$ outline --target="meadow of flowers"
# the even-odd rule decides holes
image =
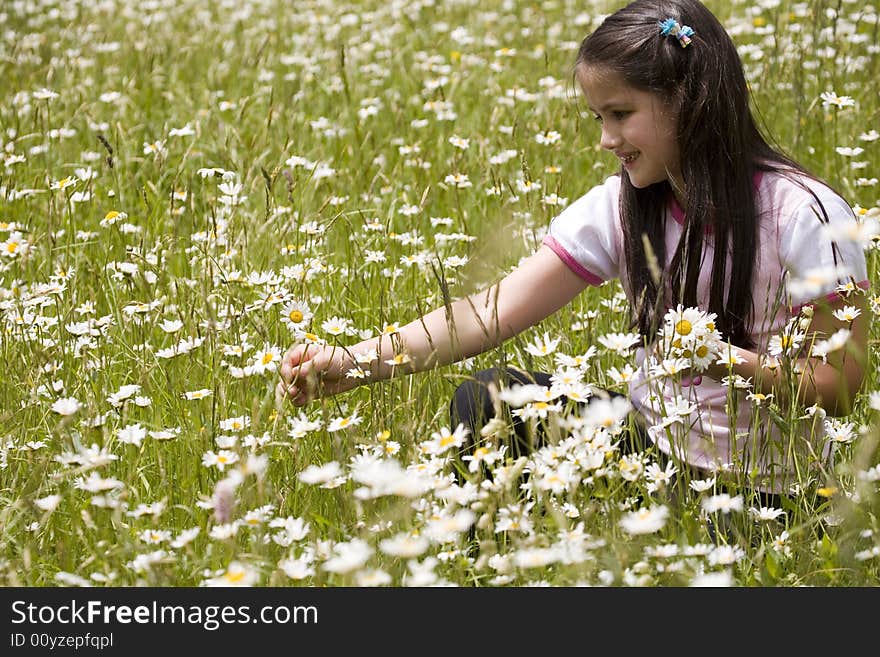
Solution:
[[[536,248],[554,215],[617,168],[616,161],[596,147],[598,128],[575,93],[571,71],[578,43],[616,5],[597,0],[366,0],[362,2],[255,0],[13,0],[0,8],[0,347],[5,365],[0,384],[0,583],[9,586],[435,586],[848,586],[880,583],[880,383],[872,365],[850,416],[825,418],[821,408],[793,408],[752,392],[747,381],[730,381],[738,402],[764,408],[783,429],[807,418],[824,423],[835,458],[811,463],[781,509],[763,507],[751,492],[661,465],[653,449],[623,458],[616,445],[628,423],[626,399],[592,405],[584,417],[564,412],[594,386],[625,392],[633,361],[625,298],[617,282],[588,290],[571,306],[496,350],[457,365],[369,386],[299,408],[275,400],[280,357],[294,340],[346,344],[396,327],[500,277]],[[861,0],[722,0],[708,2],[739,45],[761,120],[780,144],[852,201],[866,253],[871,281],[877,285],[879,12]],[[501,394],[527,422],[546,424],[551,444],[516,460],[505,449],[508,421],[487,426],[485,446],[456,461],[466,436],[447,419],[450,394],[470,372],[502,363],[554,372],[553,388],[504,389]],[[688,353],[724,353],[723,342],[697,309],[682,309],[664,325],[698,327]],[[802,341],[796,324],[772,343],[782,366]],[[853,312],[840,312],[841,331],[816,348],[844,349]],[[693,410],[685,403],[668,412],[664,430],[683,425]],[[678,352],[656,374],[676,382]],[[868,289],[871,315],[880,314],[880,295]]]

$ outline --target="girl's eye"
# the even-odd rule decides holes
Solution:
[[[622,120],[626,118],[629,114],[629,111],[619,110],[612,112],[612,116],[617,120]]]

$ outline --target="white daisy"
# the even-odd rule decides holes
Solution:
[[[668,508],[664,505],[657,505],[659,506],[644,507],[636,511],[628,513],[622,518],[619,524],[623,530],[632,535],[655,533],[665,526],[669,513]]]

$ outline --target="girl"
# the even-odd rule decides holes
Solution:
[[[540,249],[497,284],[416,319],[393,335],[373,337],[347,349],[294,344],[284,357],[278,391],[298,405],[352,388],[365,380],[346,376],[359,363],[370,362],[370,382],[454,362],[489,350],[561,309],[587,287],[619,277],[630,303],[633,323],[643,338],[628,394],[658,449],[677,462],[703,473],[734,470],[744,476],[739,481],[765,493],[781,493],[802,478],[797,453],[811,454],[814,465],[830,452],[821,417],[848,413],[864,376],[867,333],[865,314],[866,261],[860,244],[843,238],[855,220],[849,204],[826,185],[768,144],[751,115],[747,85],[735,45],[717,19],[697,0],[637,0],[610,16],[581,44],[574,72],[587,104],[601,125],[600,145],[620,158],[620,171],[586,193],[554,219]],[[696,377],[657,377],[657,332],[669,308],[679,308],[678,328],[691,325],[685,308],[714,313],[716,327],[735,350]],[[457,390],[451,407],[453,422],[461,422],[474,436],[496,409],[489,383],[549,383],[547,374],[487,370]],[[788,388],[814,413],[802,436],[784,438],[763,409],[753,414],[750,400],[783,396]],[[820,357],[809,355],[810,340],[829,338],[843,328],[850,330],[847,349],[825,349]],[[774,335],[780,356],[790,356],[799,379],[795,389],[783,384],[788,376],[767,352]],[[846,324],[833,315],[834,306],[848,305]],[[670,407],[679,408],[690,407],[671,421]]]

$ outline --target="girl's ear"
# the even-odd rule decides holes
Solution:
[[[675,94],[665,97],[664,105],[664,109],[674,120],[674,125],[676,126],[676,130],[680,130],[681,126],[681,114],[685,106],[685,105],[680,94]]]
[[[672,93],[666,94],[663,96],[664,108],[672,114],[673,116],[678,117],[684,106],[682,94],[680,88],[678,88]]]

